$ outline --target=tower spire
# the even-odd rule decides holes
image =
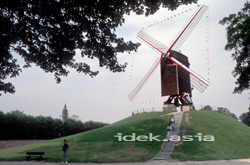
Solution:
[[[65,121],[68,117],[68,110],[66,104],[66,100],[65,103],[64,107],[62,111],[62,120]]]

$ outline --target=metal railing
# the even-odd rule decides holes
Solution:
[[[139,114],[139,113],[154,112],[158,112],[169,111],[173,111],[172,107],[150,107],[146,108],[143,108],[137,109],[132,112],[132,115]]]

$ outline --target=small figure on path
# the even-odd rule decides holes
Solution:
[[[170,140],[171,132],[171,128],[170,123],[167,128],[167,140],[169,141]]]
[[[174,130],[174,125],[175,121],[173,116],[172,114],[171,121],[171,129]]]
[[[64,146],[62,147],[63,149],[62,148],[63,152],[62,163],[64,163],[64,159],[66,164],[67,162],[67,152],[69,148],[68,142],[67,144],[65,139],[64,141]]]

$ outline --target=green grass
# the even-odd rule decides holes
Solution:
[[[132,133],[136,133],[136,135],[148,135],[149,133],[153,133],[153,135],[162,135],[162,139],[165,137],[167,124],[170,119],[170,116],[166,116],[160,117],[162,115],[167,113],[165,112],[153,112],[147,113],[137,114],[113,124],[98,129],[61,138],[47,141],[40,143],[30,145],[11,148],[5,149],[0,149],[0,160],[19,161],[25,159],[25,153],[29,151],[41,151],[45,152],[44,158],[48,161],[53,161],[57,162],[61,161],[62,153],[63,139],[67,139],[70,146],[68,154],[68,158],[70,162],[110,162],[108,163],[117,162],[139,162],[146,161],[150,159],[158,153],[161,147],[162,142],[153,141],[141,142],[119,142],[117,138],[113,137],[118,133],[122,133],[124,135],[131,135]]]
[[[218,112],[210,111],[192,111],[188,112],[185,112],[182,120],[181,129],[187,130],[186,135],[190,135],[194,136],[198,133],[202,133],[202,136],[207,135],[212,135],[216,138],[214,142],[197,141],[199,140],[195,137],[193,142],[185,142],[180,146],[176,147],[173,151],[170,156],[178,159],[182,161],[189,161],[198,160],[196,161],[205,160],[224,160],[233,159],[250,158],[250,147],[249,149],[250,141],[250,128],[242,123],[227,115]],[[187,124],[185,117],[185,113],[190,113],[190,124]]]

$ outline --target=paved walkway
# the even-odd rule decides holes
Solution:
[[[161,149],[157,155],[148,162],[161,161],[167,161],[169,157],[169,156],[172,151],[174,147],[174,142],[172,141],[165,141],[163,144]],[[169,115],[174,115],[175,122],[174,129],[175,127],[174,131],[171,131],[171,135],[177,135],[178,133],[182,118],[183,114],[183,112],[179,112],[175,113],[167,114]],[[167,134],[166,137],[165,139],[167,139]]]

